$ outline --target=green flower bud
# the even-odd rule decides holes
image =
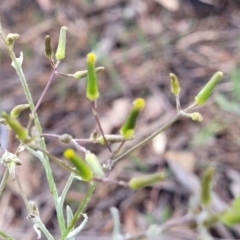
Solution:
[[[3,111],[2,116],[6,121],[9,126],[16,134],[19,139],[25,142],[29,141],[30,139],[30,137],[28,135],[27,129],[24,128],[16,119],[12,118],[5,112],[4,113]]]
[[[232,202],[230,207],[223,215],[221,219],[221,220],[224,224],[229,225],[239,224],[240,222],[240,211],[239,213],[240,205],[240,196],[237,196]]]
[[[72,76],[77,79],[81,79],[82,78],[87,77],[88,73],[88,71],[86,70],[82,71],[79,71],[75,72]],[[95,68],[95,71],[98,72],[104,70],[104,67],[99,67]]]
[[[169,76],[170,76],[171,84],[171,91],[175,96],[179,95],[179,94],[181,90],[178,79],[176,75],[172,73],[170,73]]]
[[[209,97],[213,90],[221,79],[222,79],[223,75],[223,73],[219,71],[218,72],[217,71],[203,88],[197,95],[195,98],[195,103],[199,105],[203,104]]]
[[[199,121],[199,122],[203,121],[203,119],[202,115],[198,112],[193,112],[195,113],[191,113],[190,115],[193,121]]]
[[[97,79],[96,75],[95,66],[96,57],[94,53],[89,53],[87,56],[87,71],[88,69],[87,75],[87,79],[86,94],[87,98],[92,101],[96,100],[99,96],[99,93]]]
[[[7,43],[9,47],[13,48],[15,42],[19,37],[20,35],[16,33],[9,33],[6,38],[7,38]]]
[[[211,185],[213,177],[215,172],[215,168],[213,166],[209,166],[204,172],[202,176],[201,183],[201,203],[204,205],[208,205],[211,201]]]
[[[29,108],[29,104],[20,104],[22,105],[18,105],[14,107],[11,111],[10,116],[11,114],[11,118],[17,118],[20,114],[21,112],[28,108]]]
[[[95,154],[91,153],[92,152],[87,152],[85,158],[85,160],[88,165],[96,176],[99,177],[104,177],[104,175],[105,175],[101,165],[100,164]]]
[[[63,26],[62,28],[61,26],[60,32],[58,46],[57,51],[55,55],[55,56],[57,60],[61,60],[65,58],[66,42],[67,27]]]
[[[236,210],[238,211],[234,210],[231,209],[225,212],[221,218],[221,221],[225,224],[230,226],[235,224],[239,224],[240,222],[240,218],[239,209]]]
[[[59,136],[59,141],[63,143],[67,144],[71,143],[72,137],[71,135],[67,134],[63,134]]]
[[[130,188],[134,189],[144,188],[142,187],[148,186],[160,181],[164,180],[166,177],[167,176],[165,172],[159,172],[152,174],[143,176],[135,177],[130,180],[129,183]]]
[[[144,99],[140,98],[137,98],[133,103],[132,109],[131,110],[126,120],[120,130],[120,134],[126,139],[132,138],[134,134],[134,130],[136,123],[138,117],[140,112],[144,107],[145,106],[145,102]]]
[[[97,143],[98,142],[97,139],[100,135],[99,136],[99,132],[96,130],[92,130],[94,131],[90,134],[89,141],[90,139],[93,143]]]
[[[15,171],[16,165],[21,165],[22,163],[20,159],[14,154],[7,151],[5,151],[1,158],[0,163],[3,163],[8,169],[10,177],[10,178],[13,182],[15,179]]]
[[[91,180],[93,177],[93,173],[86,163],[73,151],[75,150],[70,149],[66,149],[64,152],[64,157],[70,160],[74,166],[75,166],[79,173],[80,177],[82,177],[83,180],[87,181],[91,181]]]
[[[51,38],[48,34],[45,38],[45,56],[50,59],[52,58],[53,54],[53,52],[51,44]]]
[[[216,223],[220,221],[221,218],[225,212],[223,211],[217,213],[211,214],[203,221],[203,226],[207,228],[211,227],[212,226]]]

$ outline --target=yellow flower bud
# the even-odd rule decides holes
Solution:
[[[75,150],[70,149],[66,149],[64,152],[64,157],[70,160],[76,169],[78,170],[80,177],[82,177],[83,180],[87,181],[91,181],[91,180],[93,177],[93,173],[89,167],[74,151]]]
[[[191,113],[190,115],[193,121],[199,121],[199,122],[203,121],[203,119],[202,115],[198,112],[193,112],[195,113]]]
[[[126,120],[120,130],[120,133],[125,139],[132,138],[134,134],[134,130],[140,111],[144,108],[145,104],[145,103],[144,99],[140,98],[137,98],[133,103],[132,109],[131,110]]]
[[[179,95],[179,94],[181,90],[178,79],[176,75],[172,73],[170,73],[169,76],[170,76],[171,84],[171,91],[175,96]]]

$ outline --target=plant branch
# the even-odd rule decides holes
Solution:
[[[32,98],[31,93],[29,88],[24,74],[21,65],[17,59],[13,51],[9,45],[7,40],[2,29],[2,28],[0,23],[0,33],[7,48],[9,55],[12,60],[13,64],[21,83],[28,102],[31,110],[33,112],[35,108],[35,106]],[[57,206],[58,196],[58,194],[53,175],[49,161],[49,160],[46,156],[43,163],[51,193],[52,193],[54,201],[55,206]],[[33,117],[34,118],[34,122],[38,130],[39,134],[42,134],[42,129],[37,113],[35,113]],[[43,149],[46,149],[46,145],[44,140],[42,139],[41,138],[40,143],[40,144]],[[61,221],[59,218],[59,215],[57,211],[57,214],[59,225]],[[60,225],[60,230],[64,228],[65,227]]]
[[[157,130],[140,142],[128,150],[124,153],[113,160],[110,164],[111,168],[121,160],[129,154],[136,150],[137,149],[144,145],[166,129],[177,120],[185,113],[197,105],[195,104],[193,104],[186,108],[187,109],[182,110],[179,112],[171,119],[165,124]]]
[[[5,187],[9,176],[9,172],[7,168],[5,168],[4,174],[0,184],[0,196],[1,196],[3,191]]]
[[[92,104],[93,116],[94,114],[95,119],[101,134],[103,137],[105,144],[106,144],[109,151],[110,152],[112,152],[111,148],[108,142],[109,141],[107,141],[102,128],[100,123],[97,111],[96,102],[93,101]]]
[[[0,232],[0,236],[4,237],[4,239],[9,240],[14,240],[16,239],[11,237],[5,233],[1,231]]]
[[[77,210],[72,219],[67,228],[62,235],[59,240],[65,240],[67,236],[74,226],[76,222],[87,206],[89,202],[95,188],[95,185],[90,184],[90,185],[86,194],[82,202],[79,206]]]
[[[57,63],[54,68],[46,85],[41,95],[40,96],[40,97],[32,112],[33,112],[34,115],[37,111],[40,105],[41,104],[44,97],[51,84],[54,79],[56,75],[56,70],[58,66],[58,63]]]

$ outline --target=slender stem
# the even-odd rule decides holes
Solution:
[[[13,133],[11,129],[9,129],[8,132],[8,139],[9,147],[8,145],[9,152],[13,152]]]
[[[122,181],[118,181],[110,179],[106,177],[101,177],[103,178],[97,177],[95,177],[92,179],[98,182],[107,183],[116,185],[124,187],[129,187],[129,186],[128,182]]]
[[[36,227],[42,231],[48,240],[54,240],[53,236],[50,233],[43,223],[39,216],[32,216],[30,219],[34,222]]]
[[[89,143],[93,143],[93,141],[89,139],[72,139],[77,142]]]
[[[87,151],[87,149],[81,146],[81,144],[80,146],[78,142],[73,139],[71,139],[71,143],[80,151],[84,153],[88,152]]]
[[[181,110],[181,106],[179,96],[178,94],[176,97],[176,106],[177,112],[180,112]]]
[[[46,150],[40,147],[36,146],[34,147],[41,152],[56,163],[65,169],[78,175],[79,175],[79,172],[67,164],[63,162],[63,161],[51,154]],[[35,151],[29,147],[27,146],[25,146],[26,150],[27,150],[31,153],[33,154]]]
[[[31,110],[33,112],[35,108],[34,104],[29,87],[28,86],[26,79],[20,64],[15,55],[13,51],[8,45],[8,43],[2,29],[1,24],[0,25],[0,33],[7,48],[9,55],[12,60],[13,64],[14,62],[15,69],[22,85],[25,94]],[[47,178],[50,190],[53,196],[55,206],[57,206],[58,200],[58,194],[57,190],[50,165],[49,160],[46,156],[44,161],[43,163]],[[36,112],[33,117],[34,117],[34,122],[40,135],[42,132],[42,128],[37,114]],[[46,149],[46,145],[43,139],[40,139],[40,144],[43,149]],[[60,223],[62,221],[59,219],[59,215],[57,211],[58,222]],[[60,225],[60,231],[65,227]]]
[[[171,119],[165,124],[157,130],[140,142],[131,148],[121,155],[119,156],[111,162],[112,167],[121,160],[129,154],[136,150],[137,149],[144,145],[155,137],[160,133],[170,126],[173,123],[183,115],[183,113],[185,113],[197,105],[195,103],[184,109],[179,112]]]
[[[0,196],[1,196],[7,182],[9,176],[9,172],[7,168],[5,168],[4,174],[0,184]]]
[[[50,76],[50,77],[40,97],[32,112],[33,112],[34,115],[37,111],[40,105],[41,104],[44,97],[51,84],[54,79],[56,75],[56,70],[58,65],[57,63],[53,70],[51,75]]]
[[[87,206],[89,202],[95,188],[95,185],[90,184],[90,185],[86,194],[82,202],[79,206],[77,210],[72,219],[67,228],[62,235],[59,240],[65,240],[67,236],[74,226],[76,222]]]
[[[123,140],[119,145],[118,147],[113,153],[111,157],[111,159],[115,159],[114,158],[119,152],[126,141],[127,140]]]
[[[28,211],[30,212],[31,209],[29,205],[29,201],[28,201],[26,196],[24,192],[19,178],[16,172],[15,177],[16,175],[16,181],[18,185],[20,191],[20,195],[21,195],[26,206]]]
[[[140,142],[131,148],[121,155],[116,158],[112,161],[112,166],[113,166],[129,154],[131,153],[145,144],[156,136],[167,128],[181,116],[181,113],[176,114],[173,118],[160,128]]]
[[[63,189],[62,193],[59,198],[60,198],[59,204],[58,204],[57,208],[59,208],[59,211],[62,221],[64,221],[62,225],[66,226],[65,225],[65,220],[63,212],[63,209],[64,201],[73,181],[75,174],[73,173],[71,173],[64,188]],[[64,230],[67,228],[62,229]]]
[[[92,108],[93,114],[95,118],[97,124],[99,128],[100,132],[103,137],[104,141],[106,144],[109,151],[110,152],[112,152],[111,148],[106,138],[105,137],[103,130],[100,123],[97,111],[96,102],[93,101],[92,104]]]
[[[4,239],[9,240],[14,240],[16,239],[11,237],[5,233],[1,231],[0,232],[0,236],[4,237]]]
[[[60,135],[48,133],[44,133],[39,136],[43,137],[47,137],[58,138],[60,137]]]
[[[72,77],[73,74],[68,74],[57,72],[56,71],[56,75],[68,77]]]

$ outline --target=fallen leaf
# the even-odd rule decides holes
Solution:
[[[167,151],[164,155],[165,158],[169,161],[178,163],[183,169],[189,172],[193,172],[194,171],[194,167],[196,159],[194,154],[190,152],[184,151]]]

